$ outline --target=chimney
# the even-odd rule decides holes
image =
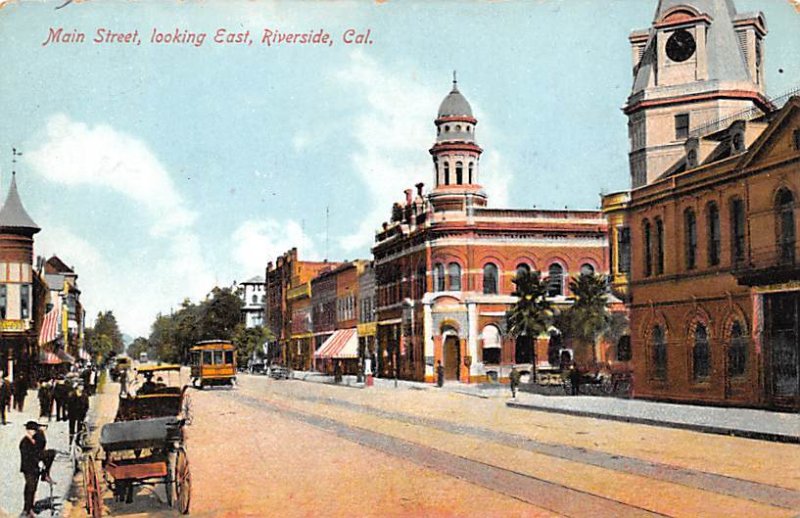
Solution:
[[[412,197],[412,189],[407,189],[403,192],[405,193],[406,206],[407,206],[411,205]]]
[[[417,194],[418,196],[422,196],[423,191],[424,183],[420,182],[421,183],[417,183],[415,186],[417,190]]]

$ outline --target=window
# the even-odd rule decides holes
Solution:
[[[461,266],[457,263],[453,262],[448,265],[448,273],[449,291],[461,291]]]
[[[206,365],[212,365],[213,363],[213,355],[212,351],[203,351],[203,364]]]
[[[709,377],[709,346],[707,329],[704,324],[698,324],[695,329],[694,337],[693,358],[693,374],[695,379],[703,379]]]
[[[734,263],[740,262],[744,260],[745,250],[745,221],[744,204],[741,199],[733,199],[730,206],[731,226],[731,256]]]
[[[663,328],[660,326],[653,327],[652,336],[652,361],[653,365],[652,374],[655,379],[665,379],[667,370],[667,351]]]
[[[728,351],[728,375],[732,377],[735,376],[741,376],[745,374],[746,368],[747,341],[742,324],[738,321],[734,321],[731,330],[731,339]]]
[[[20,302],[20,319],[26,319],[30,318],[30,290],[31,286],[27,284],[23,284],[21,287]]]
[[[433,275],[434,291],[440,292],[445,290],[445,284],[444,267],[440,262],[434,265]]]
[[[708,206],[707,211],[708,239],[708,262],[710,266],[718,265],[720,261],[720,228],[719,211],[716,203],[711,202]]]
[[[737,153],[745,150],[744,141],[744,137],[742,133],[737,131],[733,136],[732,141],[733,147],[733,151]]]
[[[252,304],[256,304],[258,303],[258,299],[257,295],[254,294],[252,297]]]
[[[675,139],[683,139],[688,138],[689,134],[689,114],[679,114],[675,116]]]
[[[460,185],[463,184],[463,166],[462,162],[458,161],[460,162],[456,162],[456,184]]]
[[[519,277],[523,272],[528,273],[532,272],[531,271],[531,267],[527,264],[523,263],[521,263],[517,265],[516,270],[516,276]]]
[[[697,152],[695,149],[691,149],[687,154],[687,166],[688,168],[692,168],[697,167],[698,163],[697,156]]]
[[[223,351],[213,351],[214,355],[214,362],[217,366],[223,364]]]
[[[7,284],[0,284],[0,319],[5,320],[7,312]]]
[[[498,294],[498,269],[496,265],[492,263],[487,263],[483,269],[483,294]]]
[[[645,220],[643,227],[644,241],[644,256],[645,260],[644,267],[644,274],[646,278],[652,275],[652,245],[651,226],[649,221]]]
[[[655,273],[658,275],[664,273],[664,231],[662,219],[657,219],[655,223],[656,229],[656,256]]]
[[[594,267],[590,264],[586,263],[581,266],[580,273],[580,275],[585,276],[589,276],[594,275],[595,271]]]
[[[470,162],[468,166],[468,183],[471,184],[473,183],[473,162]]]
[[[449,162],[444,162],[444,184],[449,186],[450,180]]]
[[[483,340],[483,346],[482,351],[484,364],[496,365],[500,363],[501,359],[501,340],[498,328],[493,325],[487,325],[483,330],[481,335]]]
[[[225,363],[228,364],[233,364],[233,351],[225,351]]]
[[[631,247],[630,228],[628,227],[617,228],[618,238],[618,271],[621,273],[630,273]]]
[[[630,361],[632,357],[631,342],[629,335],[623,335],[619,340],[617,346],[617,361],[624,362]]]
[[[696,219],[694,211],[688,208],[684,213],[684,226],[685,248],[685,257],[686,269],[694,269],[696,266],[696,252],[697,242]]]
[[[776,197],[776,203],[778,230],[778,244],[780,256],[780,261],[784,263],[793,263],[795,258],[795,235],[794,206],[793,195],[789,190],[784,188],[779,191]]]
[[[415,292],[414,297],[417,299],[421,299],[426,291],[426,270],[424,265],[420,265],[417,269],[415,279]]]
[[[548,296],[553,297],[558,296],[563,294],[563,268],[560,264],[554,263],[549,266],[547,288],[548,292]]]

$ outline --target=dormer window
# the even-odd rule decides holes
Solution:
[[[735,132],[732,138],[732,145],[733,151],[737,153],[745,151],[744,138],[742,132]]]

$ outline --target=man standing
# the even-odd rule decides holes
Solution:
[[[86,392],[79,387],[71,391],[67,403],[67,410],[69,425],[69,442],[71,445],[75,435],[80,432],[84,425],[89,406],[89,401]]]
[[[516,392],[519,385],[521,376],[515,365],[512,365],[512,368],[509,374],[509,381],[512,394],[512,398],[516,398]]]
[[[437,379],[437,385],[440,389],[443,385],[445,372],[444,374],[444,368],[441,362],[441,360],[437,361],[436,373]]]
[[[20,471],[23,473],[25,481],[24,492],[24,502],[23,515],[27,517],[34,517],[33,507],[35,495],[38,483],[39,467],[39,450],[35,440],[35,436],[39,428],[38,424],[34,421],[28,421],[25,426],[26,434],[22,439],[19,446],[21,457],[21,466]]]
[[[27,379],[22,374],[18,374],[15,379],[13,387],[14,391],[14,408],[20,412],[24,412],[24,404],[28,389]]]
[[[10,403],[11,397],[11,386],[7,378],[3,378],[0,382],[0,415],[2,418],[2,425],[7,425],[6,416],[7,410]]]
[[[60,378],[56,383],[53,389],[53,396],[55,401],[56,411],[56,420],[58,421],[67,420],[67,415],[66,404],[70,389],[65,380]]]

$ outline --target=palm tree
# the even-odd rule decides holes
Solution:
[[[532,381],[536,382],[536,339],[543,333],[547,332],[553,321],[553,311],[550,302],[547,298],[547,283],[543,281],[539,271],[532,272],[525,270],[520,270],[513,281],[516,287],[512,294],[518,297],[517,302],[506,312],[507,326],[507,332],[516,339],[523,335],[532,338],[533,355],[532,368]]]
[[[581,344],[591,346],[592,360],[596,362],[595,343],[598,337],[608,329],[611,323],[611,316],[607,307],[607,296],[608,292],[606,276],[597,274],[582,274],[570,280],[570,289],[575,298],[575,303],[569,310],[569,319],[571,335]]]

